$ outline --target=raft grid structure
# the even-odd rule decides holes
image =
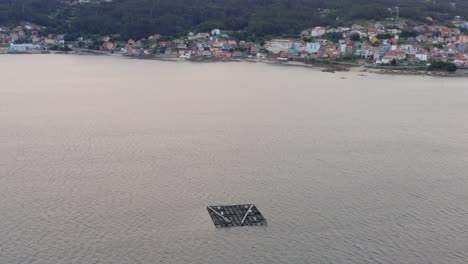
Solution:
[[[254,204],[244,204],[242,205],[229,205],[211,206],[207,206],[207,209],[215,226],[218,228],[226,227],[245,226],[263,226],[267,224],[266,220]]]

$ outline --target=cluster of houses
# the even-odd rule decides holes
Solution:
[[[65,44],[64,35],[58,35],[52,34],[42,35],[41,33],[44,29],[44,27],[29,23],[25,23],[24,25],[20,25],[15,27],[4,27],[0,26],[0,45],[4,46],[7,45],[7,51],[12,52],[37,52],[45,50],[55,46],[64,46]]]
[[[266,52],[259,43],[240,41],[231,38],[226,34],[222,34],[220,29],[214,29],[210,32],[203,32],[195,34],[191,32],[184,38],[177,38],[170,41],[164,40],[161,35],[157,34],[150,36],[146,39],[136,40],[130,39],[124,46],[120,47],[114,45],[114,49],[123,54],[132,55],[150,55],[154,54],[170,56],[188,59],[201,58],[206,58],[211,59],[218,58],[220,59],[225,58],[229,59],[234,58],[257,57],[264,58],[267,56]],[[108,50],[109,43],[105,42],[102,50]]]
[[[333,28],[320,26],[302,31],[298,38],[290,39],[272,39],[264,43],[241,41],[230,38],[229,35],[218,29],[214,29],[210,32],[203,32],[195,34],[190,32],[186,37],[168,40],[157,34],[138,40],[129,40],[125,43],[114,43],[106,38],[101,50],[118,52],[129,55],[148,55],[157,54],[188,59],[199,58],[247,58],[285,60],[298,60],[308,58],[317,58],[327,60],[338,60],[346,58],[374,64],[425,64],[432,60],[437,60],[454,62],[458,67],[468,67],[468,36],[461,33],[464,27],[468,28],[468,23],[457,17],[451,22],[458,27],[454,28],[436,25],[427,25],[409,26],[404,23],[397,24],[390,27],[378,22],[365,26],[355,24],[350,27],[343,27]],[[331,34],[339,37],[336,39],[329,39]]]
[[[102,52],[109,52],[132,56],[159,56],[176,57],[186,59],[232,59],[253,58],[257,60],[298,60],[312,58],[327,60],[336,60],[351,59],[367,64],[399,64],[403,65],[424,64],[436,60],[453,62],[459,67],[468,67],[468,36],[462,32],[468,29],[468,22],[463,20],[459,17],[455,17],[452,22],[456,27],[449,27],[437,25],[425,25],[409,26],[405,23],[386,25],[380,22],[370,23],[366,26],[355,24],[349,27],[327,27],[319,26],[302,31],[298,38],[290,39],[274,39],[264,42],[250,42],[231,38],[228,33],[215,28],[210,32],[188,33],[185,37],[173,38],[155,34],[139,40],[129,39],[128,41],[114,40],[108,36],[100,37],[98,46],[96,40],[79,38],[74,41],[64,41],[64,35],[42,35],[38,33],[44,28],[29,23],[12,28],[0,27],[0,43],[10,44],[9,51],[25,51],[49,49],[53,46],[66,46],[71,49],[84,48],[98,49]]]
[[[431,60],[437,60],[454,62],[459,67],[468,67],[468,36],[463,34],[461,29],[468,27],[468,23],[457,18],[452,22],[457,24],[458,28],[449,28],[445,26],[423,25],[410,27],[405,24],[392,25],[389,29],[381,23],[365,26],[355,24],[350,27],[341,27],[335,28],[317,27],[302,31],[300,39],[274,39],[268,42],[265,47],[270,52],[277,55],[281,58],[293,59],[299,57],[305,58],[310,57],[335,60],[345,58],[361,59],[367,63],[382,64],[400,63],[405,64],[415,64],[426,63]],[[331,41],[329,35],[339,36],[337,40]]]

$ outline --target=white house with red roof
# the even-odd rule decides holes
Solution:
[[[406,59],[406,52],[398,50],[392,50],[394,51],[389,51],[383,56],[382,60],[381,60],[383,64],[387,64],[391,62],[392,60],[396,60],[397,61]]]

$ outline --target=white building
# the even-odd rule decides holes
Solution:
[[[321,45],[318,43],[307,43],[307,49],[306,49],[308,53],[315,54],[319,52]]]
[[[345,44],[340,44],[339,46],[340,52],[344,54],[346,51],[346,49],[347,45]]]
[[[421,61],[428,61],[428,54],[426,53],[416,53],[416,55],[415,55],[417,59],[419,59]]]
[[[267,50],[276,54],[277,53],[279,53],[283,51],[289,51],[293,46],[293,41],[288,39],[274,39],[270,41],[269,41],[267,46]]]
[[[211,31],[211,35],[213,36],[220,35],[221,34],[221,30],[219,29],[214,29]]]
[[[41,50],[41,46],[39,45],[29,43],[21,44],[15,44],[11,43],[9,49],[9,51],[14,52],[24,52],[37,50]]]
[[[316,28],[312,29],[311,34],[312,37],[320,37],[324,35],[325,35],[326,31],[327,30],[323,27],[314,27]]]

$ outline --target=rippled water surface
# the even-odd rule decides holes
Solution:
[[[312,69],[243,63],[194,64],[136,60],[108,57],[49,55],[2,55],[0,59],[0,264],[55,264],[200,263],[207,264],[268,263],[445,264],[468,263],[468,79],[375,75],[362,76],[355,72],[331,74]],[[255,203],[268,220],[268,227],[215,229],[205,205]]]

